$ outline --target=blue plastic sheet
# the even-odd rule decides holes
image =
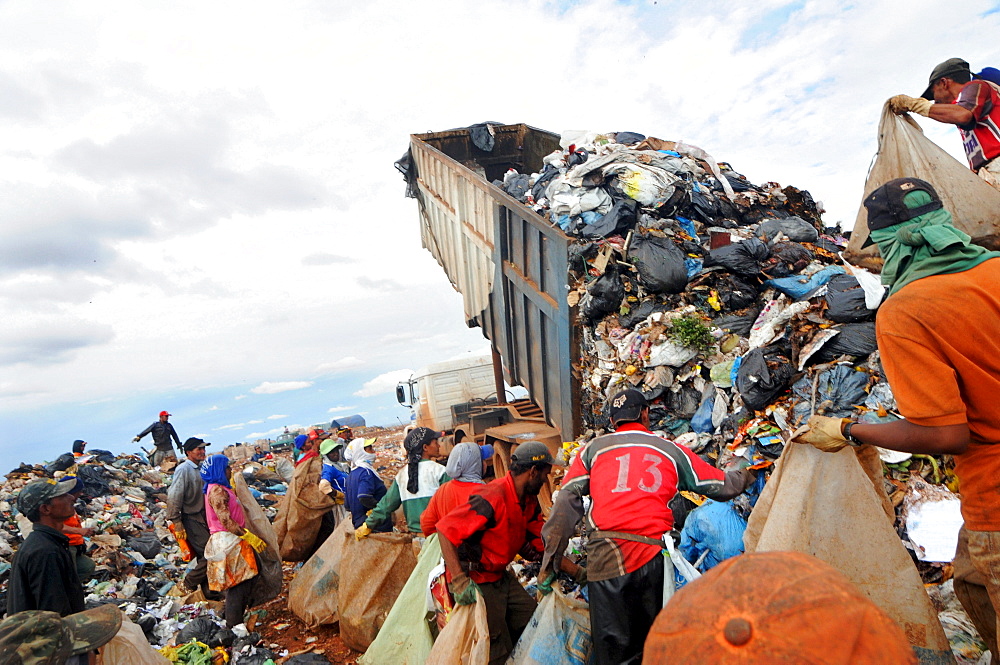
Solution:
[[[744,553],[743,535],[748,523],[738,514],[731,502],[722,503],[709,500],[689,514],[681,533],[680,551],[689,561],[696,562],[707,552],[698,569],[703,572],[712,568],[727,559]]]
[[[802,300],[822,286],[826,284],[836,275],[846,273],[842,266],[829,266],[807,277],[801,275],[767,280],[765,284],[796,300]]]
[[[714,432],[715,428],[713,424],[713,409],[715,401],[715,393],[713,389],[703,400],[692,418],[690,422],[691,429],[695,432],[702,433],[710,433]]]

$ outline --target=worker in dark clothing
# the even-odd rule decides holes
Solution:
[[[159,420],[153,423],[134,438],[133,442],[138,442],[146,435],[151,433],[155,449],[150,461],[151,466],[159,466],[167,459],[177,460],[171,441],[172,438],[180,452],[184,452],[179,438],[172,424],[167,421],[171,414],[162,410],[159,414]]]
[[[69,539],[62,532],[62,524],[75,514],[73,491],[77,479],[58,481],[48,479],[28,483],[17,496],[17,509],[33,523],[33,529],[16,553],[13,559],[8,588],[7,609],[8,614],[29,610],[40,610],[56,612],[63,616],[84,611],[84,592],[69,549]]]
[[[648,632],[663,605],[663,536],[673,528],[673,516],[668,504],[680,490],[688,490],[720,501],[738,496],[755,478],[748,470],[723,471],[704,462],[690,450],[649,432],[649,404],[641,392],[630,388],[613,396],[608,409],[615,432],[592,439],[569,466],[545,528],[545,557],[539,579],[560,568],[561,556],[584,513],[583,496],[592,497],[586,523],[589,532],[587,577],[595,665],[638,664],[642,658],[643,646]]]
[[[519,444],[511,456],[511,466],[508,474],[483,486],[481,490],[443,517],[436,525],[451,590],[457,604],[472,604],[480,594],[485,602],[490,640],[490,665],[505,663],[514,646],[528,624],[537,604],[527,593],[507,566],[519,554],[524,558],[537,561],[541,558],[543,517],[537,496],[550,474],[554,460],[546,445],[536,440]]]

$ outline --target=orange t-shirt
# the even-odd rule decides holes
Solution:
[[[962,496],[962,512],[968,529],[980,531],[1000,531],[1000,361],[1000,259],[990,259],[968,271],[920,279],[907,285],[886,300],[878,312],[876,330],[882,364],[901,413],[913,423],[924,426],[942,426],[968,423],[972,441],[966,452],[954,457]]]
[[[69,546],[85,545],[84,537],[82,535],[74,533],[65,533],[69,540]],[[71,518],[66,519],[64,522],[65,525],[73,527],[80,528],[82,525],[78,514],[74,514]]]

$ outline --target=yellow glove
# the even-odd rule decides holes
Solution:
[[[245,541],[253,548],[255,552],[260,553],[264,551],[267,546],[264,541],[253,533],[246,529],[245,529],[241,539]]]
[[[345,496],[343,492],[337,491],[335,490],[332,497],[335,503],[336,504],[343,505],[345,502]]]
[[[365,522],[359,527],[357,528],[354,535],[356,540],[360,541],[370,535],[371,530]]]
[[[898,115],[908,112],[913,112],[928,117],[933,102],[923,98],[916,98],[906,95],[900,94],[889,99],[890,110],[894,113]]]
[[[800,428],[793,433],[792,442],[810,444],[819,450],[825,452],[836,452],[849,445],[847,440],[842,433],[842,428],[845,423],[849,422],[849,418],[836,418],[821,416],[812,416],[804,427]]]
[[[185,528],[180,524],[172,524],[172,531],[174,536],[176,540],[187,540],[187,536]]]

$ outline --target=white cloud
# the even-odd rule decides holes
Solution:
[[[214,431],[219,431],[241,429],[246,426],[246,423],[238,423],[236,424],[231,424],[218,427],[214,428],[213,427]]]
[[[265,381],[249,391],[255,394],[275,394],[283,392],[298,390],[307,388],[312,386],[314,382],[308,381],[299,381],[271,382]]]
[[[247,398],[247,395],[243,394],[242,394],[234,397],[234,400],[242,400]]]
[[[286,415],[282,415],[278,414],[279,415],[272,415],[267,417],[267,420],[275,420],[286,419],[290,416]]]
[[[354,405],[339,405],[337,406],[331,407],[328,409],[328,413],[341,413],[339,414],[349,415],[347,412],[353,413],[358,407]]]
[[[215,411],[219,410],[219,407],[215,405],[213,405],[207,410],[210,411]]]
[[[251,424],[253,425],[257,424],[261,424],[266,421],[262,420],[257,419],[259,420],[251,420],[247,421],[247,424]]]
[[[364,383],[361,389],[353,393],[357,397],[370,397],[394,391],[398,382],[406,380],[413,374],[413,370],[407,369],[400,369],[384,373]]]
[[[353,356],[348,356],[335,361],[321,364],[317,366],[315,371],[322,374],[335,373],[364,366],[365,362],[358,358]]]

